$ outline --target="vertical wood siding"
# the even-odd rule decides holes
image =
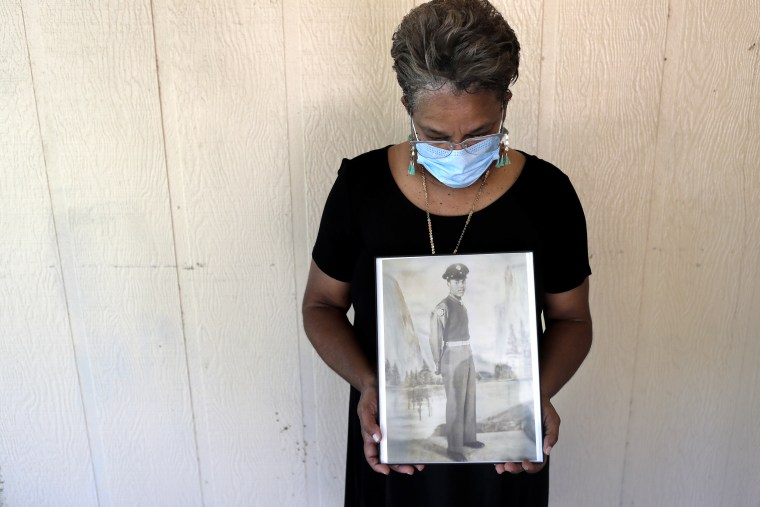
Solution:
[[[23,7],[35,93],[68,307],[98,495],[99,505],[201,505],[200,492],[184,338],[182,331],[176,263],[174,253],[149,2],[126,1],[97,4],[73,1],[23,2]],[[39,476],[40,487],[49,488],[49,504],[55,504],[54,487]],[[25,504],[24,499],[13,500],[14,484],[6,484],[10,504]],[[62,380],[51,376],[39,379],[47,384]]]
[[[199,459],[205,505],[305,505],[305,473],[298,343],[298,327],[291,228],[287,127],[282,6],[276,2],[251,2],[245,0],[196,2],[154,1],[158,63],[172,207],[187,348],[197,428]]]
[[[49,505],[53,499],[61,506],[97,506],[97,500],[88,434],[71,334],[60,259],[38,120],[22,11],[18,3],[0,3],[0,141],[0,329],[0,505]]]
[[[759,3],[746,1],[719,5],[704,1],[695,6],[685,2],[671,5],[653,182],[642,301],[627,439],[631,444],[626,455],[622,499],[624,505],[652,505],[664,498],[678,498],[683,505],[760,505],[760,485],[756,479],[757,460],[737,463],[738,456],[748,457],[744,448],[760,448],[758,377],[748,361],[758,362],[760,319],[757,295],[760,284],[760,188],[757,174],[760,157],[760,65],[756,42],[760,36]]]
[[[323,204],[342,158],[405,139],[408,125],[389,56],[391,33],[416,0],[367,2],[275,0],[112,0],[0,0],[0,482],[0,505],[145,506],[342,506],[348,386],[320,362],[301,330],[300,300]],[[595,343],[588,361],[555,400],[563,420],[560,443],[553,452],[551,503],[557,506],[759,506],[760,384],[760,170],[760,3],[756,0],[717,2],[674,0],[614,0],[603,5],[589,0],[496,0],[523,44],[520,77],[506,116],[513,146],[553,161],[570,176],[584,204],[589,228]]]
[[[591,279],[595,342],[586,363],[564,391],[557,396],[557,408],[564,421],[552,471],[551,505],[618,505],[626,452],[626,431],[637,346],[637,333],[642,298],[646,297],[641,290],[657,136],[657,123],[667,28],[667,0],[614,0],[601,8],[597,2],[585,0],[558,2],[553,14],[556,33],[552,36],[553,58],[544,62],[554,76],[549,104],[541,119],[552,124],[538,149],[570,176],[584,205],[589,233],[590,260],[593,273]],[[582,476],[602,478],[589,487],[578,487],[577,479]]]

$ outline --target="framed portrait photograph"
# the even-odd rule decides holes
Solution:
[[[532,251],[489,254],[376,258],[378,343],[379,423],[384,437],[380,443],[380,462],[395,464],[537,462],[543,461],[534,270]]]

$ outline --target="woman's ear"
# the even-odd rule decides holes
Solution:
[[[409,115],[413,114],[412,113],[412,111],[410,109],[409,104],[405,96],[402,96],[401,101],[402,104]]]
[[[502,106],[502,122],[506,116],[506,113],[508,104],[512,97],[512,93],[511,90],[507,90],[504,96],[504,98]]]

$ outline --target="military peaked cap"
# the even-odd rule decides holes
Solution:
[[[442,278],[446,280],[457,279],[465,279],[469,271],[466,265],[460,263],[456,263],[449,266],[446,270],[442,276]]]

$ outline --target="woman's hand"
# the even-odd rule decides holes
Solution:
[[[378,390],[377,385],[371,385],[362,390],[359,402],[357,408],[357,413],[360,419],[361,431],[364,444],[364,450],[365,458],[370,467],[376,472],[387,475],[392,470],[401,473],[412,475],[415,470],[422,471],[425,465],[388,465],[380,463],[379,456],[378,445],[382,438],[379,426],[377,423],[378,415]]]
[[[542,398],[542,423],[544,435],[543,447],[544,461],[540,463],[534,463],[526,460],[520,463],[512,462],[494,465],[498,474],[506,472],[513,473],[522,473],[520,472],[535,473],[543,469],[547,462],[551,450],[558,440],[560,422],[560,418],[553,406],[548,398]]]

